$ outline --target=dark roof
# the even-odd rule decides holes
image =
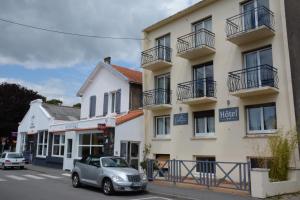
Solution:
[[[79,120],[80,118],[80,109],[71,107],[64,106],[60,106],[44,103],[42,105],[45,110],[56,120],[68,121],[72,121]]]

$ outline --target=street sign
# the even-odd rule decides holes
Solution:
[[[174,120],[173,124],[176,125],[187,125],[188,123],[188,113],[182,113],[178,114],[174,114],[174,118],[173,118]]]
[[[231,108],[219,109],[219,122],[226,122],[235,121],[239,121],[239,109],[238,107],[235,107]]]

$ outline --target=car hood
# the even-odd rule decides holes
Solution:
[[[126,168],[110,167],[112,168],[108,167],[105,167],[104,169],[106,173],[109,173],[113,175],[119,175],[117,176],[124,175],[122,176],[133,175],[138,175],[139,173],[136,169],[130,168]]]

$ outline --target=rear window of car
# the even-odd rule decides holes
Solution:
[[[7,156],[7,158],[23,158],[23,155],[19,153],[9,153]]]

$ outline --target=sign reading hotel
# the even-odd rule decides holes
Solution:
[[[174,114],[174,119],[173,117],[174,121],[174,125],[187,125],[188,123],[188,113],[181,113],[179,114]]]
[[[219,109],[219,122],[226,122],[235,121],[239,121],[239,109],[238,107],[235,107],[231,108]]]

